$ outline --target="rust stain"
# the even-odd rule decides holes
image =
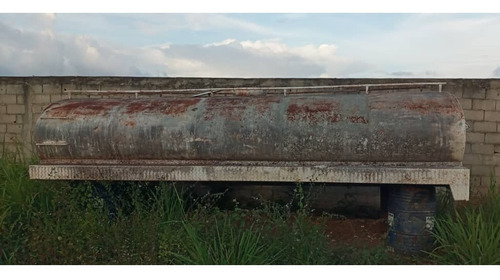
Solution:
[[[123,122],[125,126],[135,127],[136,123],[135,121],[125,121]]]
[[[308,121],[312,123],[316,123],[321,120],[325,120],[329,122],[333,123],[341,121],[341,115],[335,112],[338,109],[339,105],[338,101],[333,100],[326,102],[310,102],[306,104],[299,104],[295,103],[289,105],[286,112],[288,121],[292,121],[303,120]]]
[[[459,104],[454,100],[450,98],[446,98],[445,96],[440,96],[436,98],[431,98],[424,96],[419,96],[412,99],[403,99],[400,95],[396,101],[394,98],[388,97],[387,100],[395,100],[391,102],[384,100],[377,100],[371,103],[369,106],[370,109],[381,110],[404,109],[408,110],[410,112],[415,112],[419,113],[423,115],[428,114],[432,114],[436,113],[441,114],[457,114],[463,116],[463,113],[460,109]]]
[[[126,114],[134,114],[142,112],[151,113],[162,113],[168,115],[180,115],[186,112],[189,107],[197,105],[201,99],[195,98],[184,98],[180,99],[175,99],[163,100],[159,99],[147,100],[140,100],[129,102],[126,107]]]
[[[170,115],[180,115],[185,113],[190,107],[195,106],[200,102],[200,99],[194,98],[165,99],[127,100],[116,99],[118,100],[104,99],[76,100],[65,101],[53,104],[47,107],[46,110],[47,117],[67,117],[72,115],[77,116],[106,116],[112,111],[124,108],[124,114],[131,115],[142,112],[151,113],[156,113]],[[131,122],[125,125],[133,125]]]
[[[69,115],[75,115],[86,116],[93,115],[106,116],[111,108],[120,104],[121,102],[118,100],[81,100],[77,101],[71,101],[61,102],[47,108],[47,116],[52,117],[66,117]]]
[[[242,120],[244,111],[248,105],[248,101],[251,98],[207,98],[206,101],[206,109],[204,117],[204,120],[208,121],[212,120],[217,116],[232,120]]]
[[[423,101],[413,102],[411,101],[407,102],[403,102],[400,104],[403,108],[414,111],[417,111],[421,113],[432,112],[445,112],[449,113],[452,110],[456,111],[456,107],[450,102],[442,103],[443,102],[438,102],[434,100],[421,100]]]
[[[242,96],[246,97],[250,95],[248,91],[249,90],[235,90],[235,95],[238,96]]]
[[[256,112],[260,114],[264,114],[265,113],[272,109],[274,105],[280,103],[281,98],[276,96],[271,96],[267,97],[253,97],[252,99],[252,103],[254,107]]]

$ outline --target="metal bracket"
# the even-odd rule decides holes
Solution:
[[[212,91],[208,91],[208,92],[199,93],[199,94],[192,95],[192,97],[199,97],[207,95],[210,96],[214,93]]]

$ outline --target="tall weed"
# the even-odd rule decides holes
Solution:
[[[102,182],[98,183],[84,182],[41,181],[28,180],[28,164],[19,155],[8,157],[4,155],[0,160],[0,264],[255,264],[348,264],[353,261],[362,264],[376,264],[385,261],[383,251],[356,250],[357,258],[347,258],[349,250],[339,251],[331,247],[321,219],[311,219],[310,197],[299,184],[290,202],[284,205],[263,201],[261,209],[241,210],[236,200],[233,211],[221,211],[215,202],[225,193],[209,194],[197,199],[191,199],[188,188],[164,183],[138,182]]]
[[[0,159],[0,264],[15,263],[19,254],[23,254],[24,247],[27,231],[33,222],[36,213],[43,211],[49,211],[53,206],[53,193],[49,187],[41,187],[44,185],[51,185],[29,180],[28,167],[29,162],[24,159],[19,149],[17,153],[6,153],[5,148]]]
[[[434,251],[430,253],[440,264],[496,265],[500,264],[500,195],[496,189],[496,185],[493,180],[488,195],[484,197],[482,203],[478,205],[471,205],[447,215],[438,218],[436,222],[435,235],[437,247]]]
[[[186,251],[184,255],[174,252],[169,252],[179,264],[219,265],[253,265],[270,264],[280,257],[281,250],[264,243],[262,235],[251,225],[247,227],[239,227],[234,225],[231,216],[225,215],[220,219],[214,218],[212,228],[200,227],[192,223],[182,223],[187,236]]]

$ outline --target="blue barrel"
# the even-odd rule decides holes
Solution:
[[[388,239],[388,246],[397,253],[417,255],[427,251],[432,251],[434,240],[432,233],[434,226],[436,207],[436,195],[434,186],[403,185],[399,186],[390,187],[388,193],[388,222],[389,226]]]

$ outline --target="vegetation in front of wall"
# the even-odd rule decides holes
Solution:
[[[489,265],[496,265],[500,264],[500,194],[496,187],[496,183],[493,176],[491,182],[488,194],[481,198],[479,203],[470,204],[464,207],[457,209],[453,207],[447,207],[442,210],[436,221],[435,233],[436,243],[436,249],[430,254],[438,264]],[[451,194],[443,196],[441,205],[449,205]]]
[[[238,201],[234,200],[232,210],[219,209],[217,202],[224,193],[208,194],[201,197],[193,197],[190,186],[140,182],[134,183],[119,182],[107,183],[48,181],[29,180],[27,162],[18,157],[10,157],[4,154],[0,161],[0,264],[247,264],[383,264],[398,263],[399,259],[388,254],[383,247],[364,249],[346,246],[332,246],[321,219],[329,217],[312,217],[307,196],[299,184],[291,201],[285,205],[260,200],[260,207],[249,210],[240,208]]]
[[[191,186],[141,182],[131,183],[42,181],[29,180],[27,162],[18,156],[10,156],[4,154],[0,160],[0,264],[167,264],[171,265],[192,264],[284,264],[292,265],[311,264],[329,265],[344,264],[364,265],[391,264],[498,264],[499,258],[500,207],[498,194],[492,190],[492,194],[482,204],[457,210],[452,209],[437,218],[436,233],[437,249],[429,254],[433,257],[411,258],[396,256],[388,252],[384,246],[362,248],[346,245],[333,245],[326,231],[324,220],[332,216],[313,216],[308,197],[301,186],[297,186],[292,200],[284,205],[260,200],[260,207],[249,209],[241,209],[237,200],[233,201],[233,207],[230,211],[219,208],[217,203],[223,193],[209,193],[201,197],[192,196]],[[440,205],[450,205],[450,201],[441,200]]]

